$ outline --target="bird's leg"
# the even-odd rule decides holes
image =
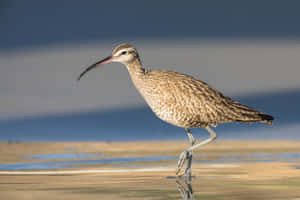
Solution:
[[[216,139],[216,134],[209,126],[207,127],[206,128],[209,133],[210,133],[210,137],[207,139],[197,144],[193,145],[183,152],[181,154],[179,158],[178,165],[178,167],[176,171],[176,173],[177,175],[183,166],[186,160],[189,159],[189,155],[192,155],[192,152],[196,149],[211,142]],[[187,169],[188,171],[188,166]]]
[[[192,155],[193,151],[191,151],[187,154],[189,154],[187,158],[188,159],[187,166],[185,172],[185,174],[190,180],[191,176],[191,171],[192,159]],[[190,146],[191,148],[195,143],[196,141],[191,133],[190,129],[186,129],[188,135]]]
[[[193,146],[194,145],[196,141],[191,133],[190,129],[186,128],[188,129],[186,129],[189,140],[190,146]]]
[[[189,152],[186,151],[184,155],[183,152],[180,156],[178,163],[178,166],[181,166],[180,168],[178,167],[176,173],[177,175],[178,173],[184,164],[186,160],[188,160],[187,165],[187,167],[185,171],[185,176],[191,176],[191,172],[192,156],[192,152],[193,151]],[[188,137],[190,145],[191,148],[195,143],[196,141],[193,136],[189,128],[186,128],[186,130]],[[184,157],[186,158],[183,158]]]
[[[207,139],[203,141],[198,144],[194,145],[187,150],[188,151],[192,151],[200,147],[209,143],[210,143],[215,140],[217,136],[216,135],[216,134],[210,127],[206,127],[207,130],[210,134],[210,138]]]

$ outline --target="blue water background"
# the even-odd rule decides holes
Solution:
[[[13,170],[36,169],[52,169],[75,168],[82,167],[82,165],[88,165],[90,166],[102,164],[122,164],[117,167],[127,168],[136,167],[135,162],[146,162],[166,160],[172,160],[176,161],[179,157],[165,156],[139,157],[114,158],[88,159],[80,160],[80,158],[93,156],[92,154],[82,154],[82,157],[77,157],[77,159],[73,158],[79,155],[73,154],[69,154],[63,157],[67,160],[62,160],[50,161],[47,159],[55,159],[55,155],[57,160],[62,158],[61,154],[40,154],[37,158],[36,155],[29,156],[25,156],[28,158],[42,160],[42,162],[15,163],[13,164],[0,164],[0,170]],[[204,154],[194,157],[195,162],[206,163],[228,163],[251,162],[276,162],[283,161],[291,163],[296,163],[300,161],[300,152],[296,153],[258,153],[242,155],[228,154],[218,156],[217,159],[209,159],[209,156]],[[298,165],[294,166],[298,169]],[[95,153],[94,156],[99,156]],[[149,167],[149,165],[146,166]]]
[[[141,107],[124,109],[73,113],[69,113],[57,115],[32,117],[10,120],[4,120],[0,121],[0,140],[5,141],[110,141],[165,140],[179,140],[186,139],[186,134],[184,130],[164,122],[157,118],[149,107]],[[239,124],[235,123],[221,124],[215,129],[220,139],[241,139],[264,140],[280,139],[287,140],[300,140],[300,108],[299,104],[300,100],[300,90],[288,90],[288,91],[257,94],[232,98],[245,104],[263,111],[275,117],[274,125],[270,126],[258,123],[252,124]],[[208,137],[208,133],[203,129],[191,129],[197,138],[201,138]]]

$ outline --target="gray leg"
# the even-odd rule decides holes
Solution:
[[[186,128],[186,130],[189,140],[190,146],[193,146],[194,145],[196,141],[191,133],[190,129],[188,128]]]
[[[181,154],[178,161],[178,166],[176,172],[176,174],[178,174],[187,159],[189,159],[190,163],[192,159],[193,158],[189,158],[192,154],[193,151],[198,148],[211,142],[216,139],[216,134],[210,127],[206,127],[207,131],[210,133],[210,137],[207,139],[203,141],[198,144],[194,144],[188,148],[188,149],[181,153]],[[190,139],[189,133],[191,135],[188,131],[188,135]],[[190,167],[188,163],[187,171],[188,169],[188,167]],[[193,141],[195,141],[194,139]],[[189,164],[191,165],[191,163]]]
[[[191,171],[192,159],[192,155],[193,151],[191,151],[187,154],[189,154],[187,158],[188,159],[187,166],[185,171],[185,175],[190,178],[191,176]],[[188,135],[190,146],[191,148],[195,143],[196,141],[193,136],[190,130],[191,129],[186,129]]]
[[[216,139],[216,134],[210,127],[206,127],[207,130],[210,134],[210,138],[207,139],[203,141],[198,144],[194,145],[187,150],[188,151],[192,151],[200,147],[209,143],[210,143]]]
[[[190,147],[192,147],[195,143],[196,141],[193,136],[189,128],[184,129],[186,130],[188,136]],[[188,161],[187,167],[185,173],[185,174],[189,173],[188,170],[189,169],[191,168],[192,158],[192,152],[188,153],[188,154],[186,158]],[[180,170],[181,169],[177,169],[176,174],[178,174]],[[185,161],[184,161],[182,165],[183,165]],[[178,164],[179,166],[179,163]]]

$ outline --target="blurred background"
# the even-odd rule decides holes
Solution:
[[[293,140],[300,139],[300,78],[300,25],[299,1],[231,1],[191,1],[184,3],[178,0],[152,1],[82,1],[60,0],[45,1],[29,0],[25,1],[9,0],[0,0],[0,141],[84,141],[151,140],[186,139],[185,131],[161,121],[155,116],[134,87],[124,66],[116,63],[105,65],[87,74],[80,82],[76,81],[77,76],[89,65],[109,55],[114,47],[122,43],[131,43],[137,47],[145,68],[173,70],[191,75],[210,84],[225,94],[242,103],[261,110],[275,117],[274,125],[254,124],[249,125],[229,124],[219,125],[216,131],[221,139],[247,139],[260,140],[283,139]],[[199,129],[193,131],[196,137],[208,137],[206,131]]]

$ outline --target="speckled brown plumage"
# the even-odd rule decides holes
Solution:
[[[236,122],[246,123],[257,122],[261,122],[270,124],[273,119],[270,115],[266,115],[262,112],[241,104],[225,96],[221,93],[207,84],[188,75],[182,74],[172,71],[167,71],[163,70],[155,71],[146,70],[142,68],[140,61],[137,56],[137,59],[129,63],[125,64],[127,67],[134,84],[146,101],[156,115],[161,119],[176,126],[185,128],[200,127],[215,126],[219,123]]]

